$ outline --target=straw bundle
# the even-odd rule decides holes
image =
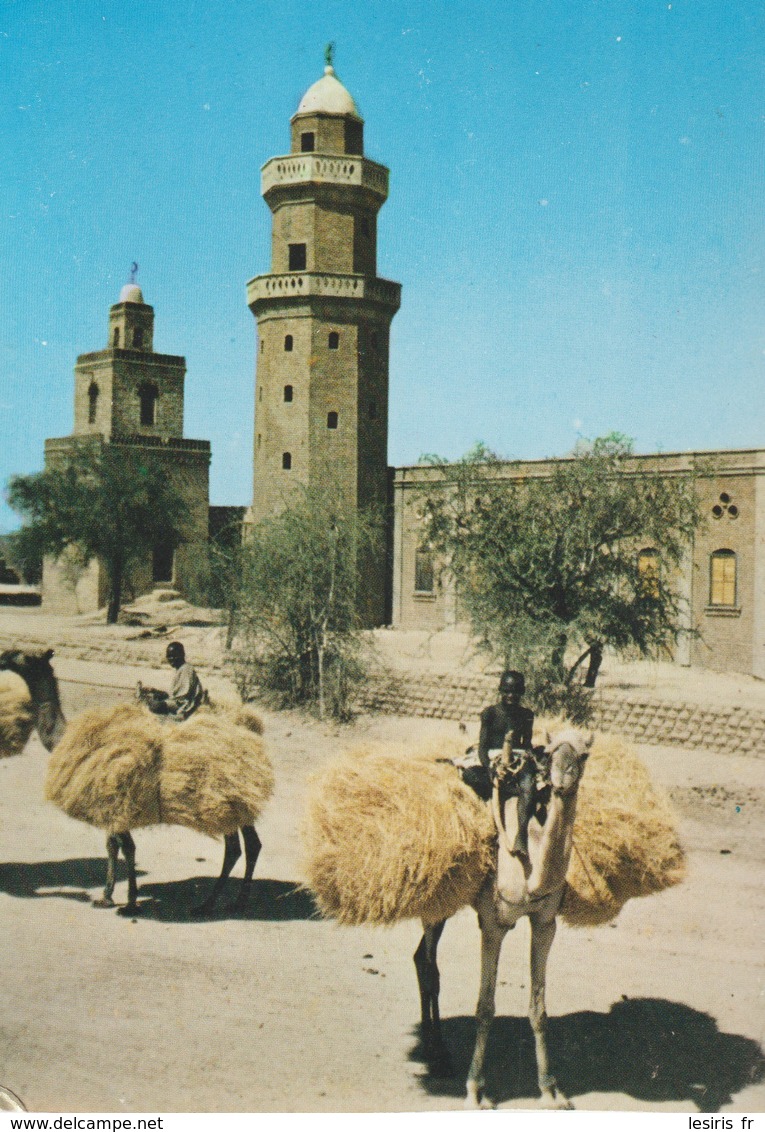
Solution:
[[[264,732],[264,725],[261,716],[248,704],[234,701],[222,700],[214,700],[199,709],[195,717],[199,718],[209,713],[227,719],[236,726],[244,728],[255,735],[262,736]]]
[[[166,824],[181,825],[212,837],[228,834],[247,824],[254,824],[273,791],[274,774],[259,734],[235,723],[223,713],[198,713],[180,725],[163,728],[163,758],[160,776],[161,820]]]
[[[0,759],[21,753],[29,738],[34,726],[34,717],[32,701],[25,681],[14,672],[3,670],[0,674]]]
[[[371,924],[388,925],[410,918],[420,918],[427,923],[437,923],[473,901],[494,861],[494,826],[487,808],[462,781],[456,767],[435,759],[460,752],[450,741],[411,752],[368,750],[342,755],[328,764],[312,783],[304,835],[307,885],[314,893],[321,912],[345,925]]]
[[[255,820],[273,791],[273,772],[259,735],[254,732],[253,722],[260,721],[253,711],[240,717],[251,726],[238,726],[225,712],[200,712],[183,723],[162,722],[139,705],[125,704],[86,712],[69,724],[49,763],[44,795],[72,817],[110,832],[122,832],[160,823],[181,825],[217,838]]]
[[[561,911],[562,918],[571,926],[591,926],[608,922],[615,917],[629,898],[648,895],[680,883],[685,876],[685,857],[678,840],[675,818],[669,803],[652,784],[646,768],[626,742],[614,736],[601,736],[596,739],[579,791],[573,838],[574,846],[567,878],[568,884]]]
[[[122,704],[114,708],[88,710],[69,723],[49,762],[45,785],[45,796],[72,817],[110,832],[120,832],[159,823],[161,819],[158,786],[164,729],[158,721],[138,705]]]

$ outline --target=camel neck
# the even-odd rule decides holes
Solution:
[[[35,715],[35,725],[42,743],[48,751],[52,751],[62,736],[66,723],[61,707],[57,684],[54,677],[52,680],[27,681],[33,704]]]
[[[576,813],[577,791],[567,796],[552,795],[540,842],[540,851],[528,881],[528,893],[547,892],[564,885],[571,854],[573,826]]]

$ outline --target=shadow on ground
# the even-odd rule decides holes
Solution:
[[[87,889],[103,888],[106,878],[106,856],[93,858],[75,858],[57,861],[0,863],[0,891],[16,897],[36,898],[51,897],[81,901],[88,901],[92,898]],[[127,868],[120,860],[117,873],[118,881],[125,881],[127,877]],[[68,891],[76,888],[80,891]],[[145,875],[139,871],[138,875]]]
[[[233,919],[251,921],[292,921],[319,918],[315,905],[309,893],[289,881],[254,878],[246,908],[240,911],[230,908],[231,902],[236,899],[240,888],[240,879],[230,880],[220,898],[215,913],[204,918],[213,921]],[[168,922],[199,922],[191,915],[191,909],[203,902],[210,892],[214,881],[209,876],[189,878],[180,881],[140,884],[138,897],[142,918]]]
[[[756,1041],[742,1036],[720,1032],[712,1016],[665,999],[629,999],[614,1004],[608,1013],[580,1012],[549,1019],[549,1049],[559,1086],[570,1099],[593,1092],[623,1094],[650,1103],[689,1101],[701,1112],[716,1112],[732,1101],[734,1093],[765,1079],[764,1053]],[[486,1094],[494,1103],[538,1097],[533,1036],[526,1017],[498,1017],[494,1023],[488,1047],[486,1066]],[[439,1096],[463,1096],[475,1035],[475,1019],[461,1016],[442,1021],[443,1034],[457,1070],[454,1079],[422,1078],[421,1085],[429,1094]],[[409,1056],[413,1060],[423,1060],[419,1043]]]

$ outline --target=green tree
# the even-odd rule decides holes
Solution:
[[[23,526],[11,536],[13,554],[22,562],[46,555],[58,557],[65,552],[81,567],[95,557],[103,563],[109,583],[107,623],[115,623],[121,608],[123,589],[132,568],[158,545],[178,546],[187,512],[180,495],[168,480],[167,469],[153,455],[87,438],[65,458],[38,474],[13,476],[8,483],[8,503],[24,518]]]
[[[228,601],[235,673],[241,692],[246,698],[257,687],[281,706],[308,706],[321,717],[349,718],[354,690],[365,675],[366,642],[359,628],[359,600],[363,579],[362,564],[367,555],[379,553],[379,526],[373,520],[343,506],[326,492],[304,488],[284,510],[258,524],[242,546],[237,562],[229,564]]]
[[[650,656],[659,654],[678,638],[681,600],[675,583],[677,572],[700,518],[693,477],[655,472],[632,460],[632,442],[616,433],[587,444],[579,444],[570,458],[554,462],[538,473],[527,465],[505,463],[480,445],[455,465],[433,457],[424,458],[439,472],[426,488],[422,509],[427,539],[454,577],[461,605],[483,650],[507,664],[528,669],[540,708],[585,707],[576,677],[585,660],[590,660],[584,686],[594,687],[604,647]],[[647,571],[638,551],[650,546],[657,568]]]

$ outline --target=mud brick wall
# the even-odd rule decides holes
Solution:
[[[592,726],[596,729],[618,733],[638,743],[706,748],[718,747],[726,753],[737,752],[750,755],[765,754],[765,713],[738,707],[705,707],[690,703],[659,700],[644,696],[618,694],[605,689],[596,693]],[[475,676],[470,678],[425,676],[407,676],[380,676],[370,684],[361,702],[363,709],[392,713],[462,721],[475,724],[481,709],[496,698],[496,677]]]

